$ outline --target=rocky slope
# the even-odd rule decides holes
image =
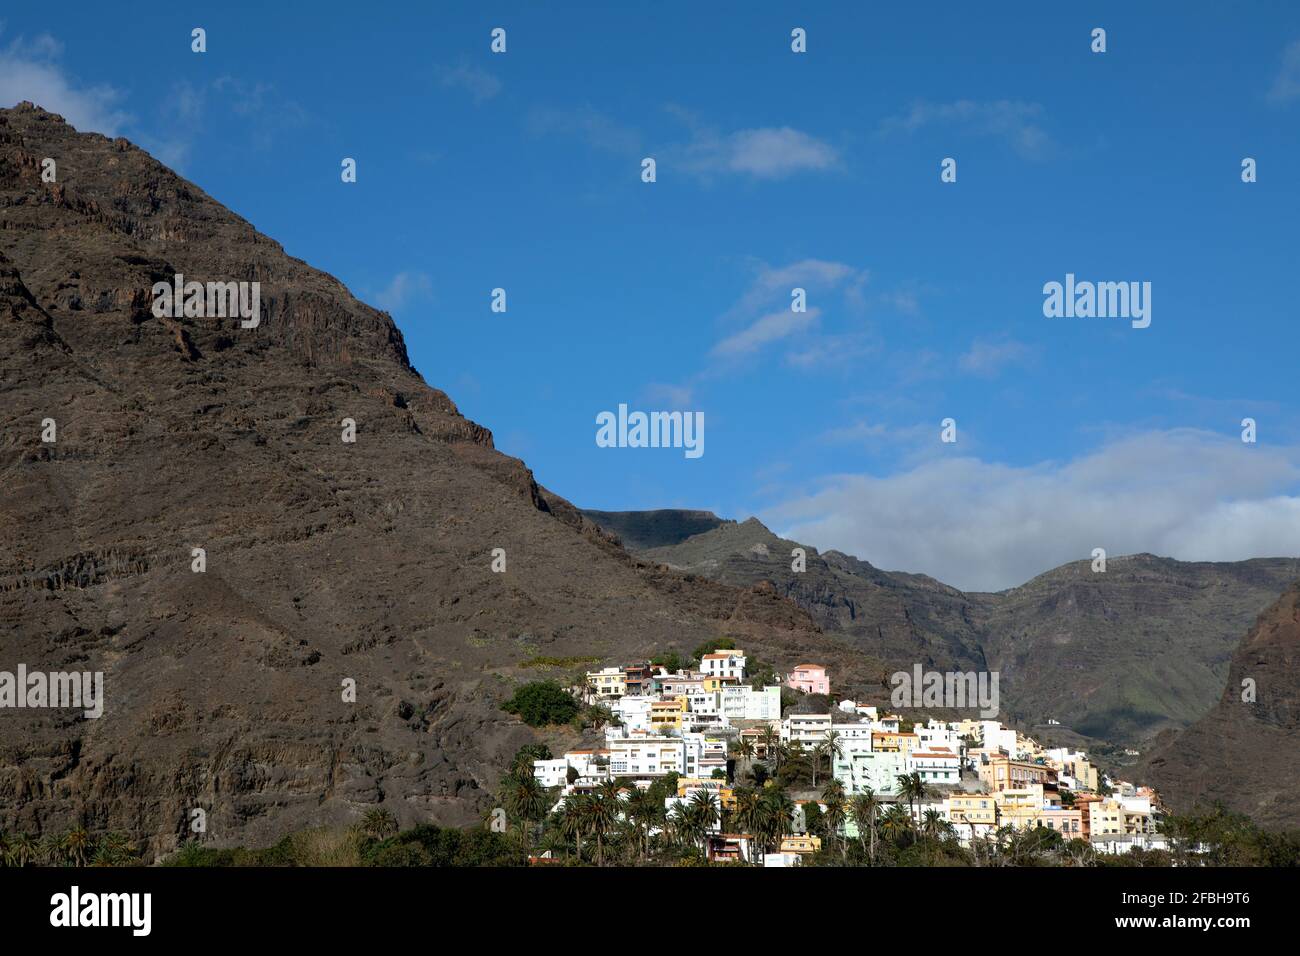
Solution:
[[[1297,583],[1261,616],[1233,654],[1226,683],[1216,707],[1183,732],[1162,741],[1146,762],[1144,775],[1176,810],[1185,811],[1219,802],[1265,826],[1298,827],[1300,820],[1294,796],[1300,786],[1300,587]],[[1253,682],[1254,700],[1243,699],[1248,681]]]
[[[484,813],[501,767],[532,733],[497,708],[516,680],[547,672],[518,667],[533,656],[628,658],[729,633],[778,667],[813,654],[852,674],[869,665],[768,585],[738,588],[679,574],[630,556],[567,502],[538,485],[524,463],[495,452],[490,431],[462,417],[451,400],[418,377],[391,317],[356,300],[338,281],[285,254],[280,245],[124,140],[78,133],[54,115],[26,104],[0,112],[0,608],[0,670],[103,671],[107,706],[97,721],[68,710],[0,710],[0,828],[38,833],[76,823],[128,832],[159,852],[176,845],[193,807],[207,810],[208,839],[220,845],[267,843],[298,825],[353,822],[369,806],[390,807],[402,821],[465,822]],[[178,273],[195,280],[261,282],[261,324],[246,330],[235,318],[155,318],[150,287]],[[41,182],[42,158],[57,159],[58,183]],[[490,570],[493,548],[506,549],[507,573]],[[191,570],[193,548],[206,548],[206,572]],[[356,421],[356,443],[341,441],[343,418]],[[356,704],[341,699],[346,679],[356,681]],[[46,418],[58,426],[54,443],[41,441]]]
[[[1054,719],[1080,734],[1117,747],[1138,747],[1164,729],[1186,727],[1213,706],[1239,633],[1300,574],[1300,559],[1264,559],[1231,563],[1188,563],[1146,555],[1110,559],[1106,573],[1093,573],[1085,560],[1046,573],[1017,588],[995,594],[964,593],[925,576],[883,571],[852,557],[780,539],[752,517],[746,522],[725,524],[676,544],[641,551],[646,558],[741,588],[765,581],[806,609],[826,632],[840,634],[893,668],[988,669],[999,671],[1004,717],[1026,727]],[[792,572],[791,553],[796,546],[807,549],[807,571]]]

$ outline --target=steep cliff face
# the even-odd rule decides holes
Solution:
[[[1300,574],[1300,559],[1282,558],[1223,563],[1189,563],[1147,555],[1112,558],[1105,573],[1094,573],[1088,560],[1059,567],[1013,589],[995,594],[964,593],[926,576],[883,571],[853,557],[779,538],[753,518],[738,524],[730,522],[673,544],[641,550],[643,557],[739,587],[765,581],[805,609],[827,634],[841,634],[864,652],[885,661],[890,668],[987,669],[999,672],[1003,717],[1026,726],[1053,720],[1084,736],[1121,747],[1140,747],[1163,730],[1186,727],[1213,706],[1239,634]],[[793,572],[791,553],[798,546],[807,552],[806,571]]]
[[[1227,681],[1217,706],[1182,733],[1168,736],[1146,762],[1144,774],[1175,810],[1185,811],[1219,802],[1267,826],[1300,828],[1295,796],[1300,783],[1300,581],[1260,616],[1233,655]]]
[[[533,656],[631,658],[729,633],[778,666],[813,653],[854,674],[864,660],[768,587],[739,589],[683,576],[630,556],[566,501],[538,485],[524,463],[495,452],[490,434],[417,376],[391,318],[359,302],[336,280],[284,254],[278,244],[128,143],[75,132],[58,117],[27,105],[0,111],[0,607],[0,670],[103,671],[106,709],[97,721],[65,709],[0,709],[0,827],[31,832],[74,824],[127,831],[159,851],[175,845],[193,807],[207,810],[209,839],[221,845],[263,843],[306,823],[349,823],[369,806],[388,806],[403,821],[467,822],[481,814],[503,764],[532,734],[498,708]],[[151,287],[179,273],[188,280],[261,283],[261,324],[245,329],[237,318],[154,317]],[[41,181],[44,157],[57,160],[57,183]],[[506,549],[507,572],[491,571],[493,548]],[[206,550],[206,571],[191,570],[195,548]],[[342,441],[344,418],[356,422],[356,442]],[[343,682],[356,681],[356,703],[343,701]],[[55,424],[55,441],[42,441],[47,418]]]

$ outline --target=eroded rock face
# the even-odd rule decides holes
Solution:
[[[1233,656],[1227,682],[1216,707],[1181,734],[1169,735],[1147,760],[1144,774],[1176,810],[1185,811],[1219,802],[1265,826],[1300,828],[1300,811],[1296,808],[1295,793],[1300,784],[1300,586],[1298,582],[1260,616]]]
[[[183,838],[190,808],[206,808],[209,839],[218,845],[264,844],[301,825],[353,822],[366,807],[385,805],[403,822],[467,823],[483,814],[501,768],[532,733],[499,710],[525,660],[538,655],[629,659],[727,634],[778,667],[814,655],[852,679],[871,665],[779,594],[692,579],[630,556],[566,501],[538,485],[526,465],[493,450],[491,434],[417,376],[391,317],[356,300],[338,281],[286,255],[278,244],[125,141],[77,133],[59,118],[28,105],[0,112],[0,667],[104,672],[104,717],[88,721],[72,710],[0,710],[0,827],[37,833],[74,824],[126,831],[159,853]],[[178,273],[195,280],[261,282],[261,324],[245,330],[235,318],[155,318],[150,287]],[[39,160],[57,158],[58,183],[41,183]],[[491,549],[507,549],[508,573],[490,572]],[[356,443],[340,440],[344,417],[357,422]],[[194,548],[206,549],[206,572],[190,570]],[[40,441],[47,417],[58,425],[55,443]],[[343,680],[356,681],[356,704],[342,701]]]

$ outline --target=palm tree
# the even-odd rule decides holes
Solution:
[[[816,768],[821,756],[827,756],[829,761],[828,774],[834,774],[834,762],[836,758],[842,755],[842,748],[840,741],[842,735],[838,732],[831,729],[814,753],[814,773],[813,786],[816,787]]]
[[[578,858],[581,860],[583,848],[583,835],[585,831],[588,813],[586,805],[589,798],[584,794],[572,794],[564,798],[564,802],[559,814],[559,830],[568,839],[573,840]]]
[[[380,808],[372,808],[364,813],[360,826],[362,833],[376,840],[382,840],[398,832],[398,825],[396,819],[390,811]]]
[[[769,725],[765,727],[761,735],[761,740],[764,751],[765,761],[772,770],[774,774],[779,771],[779,756],[777,752],[781,745],[780,735],[778,731]]]
[[[868,858],[871,864],[875,866],[877,833],[876,818],[880,807],[880,803],[873,789],[868,787],[861,793],[852,798],[850,808],[859,832],[860,841],[864,840],[865,835],[869,834],[869,841]]]
[[[751,767],[755,752],[755,748],[752,741],[749,737],[741,736],[733,746],[734,753],[740,758],[746,771]],[[738,780],[742,777],[740,769],[738,768],[734,778]]]
[[[844,846],[840,832],[846,817],[846,804],[843,784],[838,780],[832,778],[825,785],[822,792],[822,800],[825,805],[824,818],[828,837],[838,843],[843,856]]]
[[[682,812],[686,831],[693,841],[698,841],[702,851],[708,831],[719,821],[719,807],[718,798],[708,789],[698,789],[691,796]]]
[[[40,849],[37,843],[27,833],[19,833],[12,837],[8,838],[4,852],[4,863],[8,866],[23,867],[35,862],[39,855]]]
[[[603,865],[604,838],[607,833],[613,830],[622,810],[622,801],[620,797],[622,787],[617,781],[606,779],[599,784],[589,804],[588,816],[597,844],[596,866]]]
[[[98,843],[92,858],[93,866],[122,866],[131,865],[138,862],[136,847],[127,837],[120,833],[110,832],[103,837]]]
[[[913,826],[913,821],[910,815],[898,804],[892,804],[881,818],[881,829],[889,839],[897,845],[899,839],[903,834],[912,830]]]
[[[927,837],[937,840],[944,831],[945,822],[937,811],[933,809],[925,810],[922,822],[922,830]]]
[[[899,794],[908,801],[909,810],[914,822],[918,822],[917,805],[930,793],[919,773],[906,774],[897,776]]]
[[[759,794],[750,788],[737,788],[734,793],[736,806],[733,815],[737,825],[741,831],[755,838],[759,828],[761,816],[761,806]]]
[[[503,783],[502,796],[508,810],[520,823],[521,832],[528,828],[528,836],[530,844],[534,836],[529,825],[540,821],[544,818],[549,800],[547,791],[536,778],[529,774],[508,777]]]
[[[795,808],[794,801],[777,786],[768,786],[760,799],[760,814],[759,829],[765,846],[779,847],[782,837],[791,832],[792,816]]]

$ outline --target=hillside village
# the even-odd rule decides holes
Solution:
[[[882,822],[955,840],[966,848],[990,845],[1014,833],[1038,828],[1097,855],[1167,848],[1167,838],[1157,830],[1165,814],[1155,791],[1106,776],[1082,751],[1045,747],[994,719],[914,720],[848,699],[831,704],[831,676],[822,665],[806,662],[780,677],[767,668],[756,680],[744,649],[721,647],[701,653],[696,667],[668,667],[642,662],[590,671],[567,692],[606,715],[603,744],[531,762],[534,781],[557,797],[549,812],[562,815],[566,802],[615,793],[626,803],[650,794],[663,796],[662,827],[694,830],[706,860],[758,863],[768,867],[796,866],[823,849],[824,840],[864,842],[859,817],[873,833]],[[758,795],[771,792],[782,765],[804,765],[810,777],[776,795],[784,817],[764,841],[745,829],[759,819]],[[783,715],[783,698],[796,704]]]

